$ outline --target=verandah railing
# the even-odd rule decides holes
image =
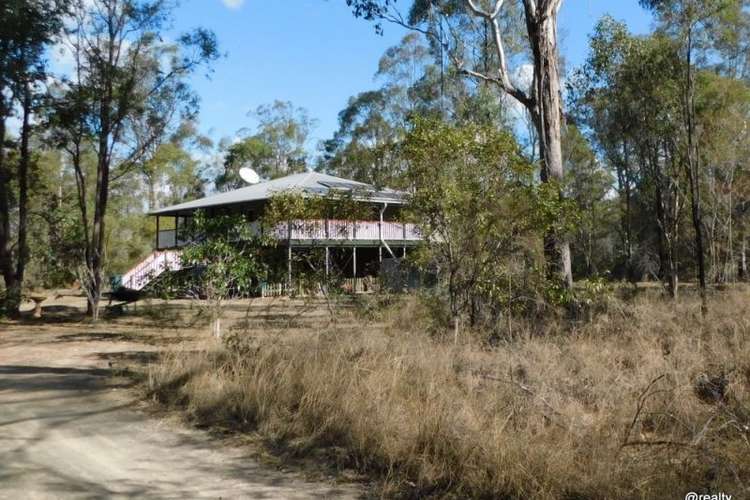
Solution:
[[[353,221],[329,219],[321,220],[294,220],[287,223],[281,223],[272,229],[272,235],[279,240],[316,241],[378,241],[382,239],[389,242],[419,242],[422,238],[416,225],[411,223],[393,222],[386,221],[381,223],[377,221]],[[178,248],[183,246],[188,242],[178,237],[176,229],[158,231],[158,248]],[[253,226],[256,230],[260,231],[259,225],[255,224]]]

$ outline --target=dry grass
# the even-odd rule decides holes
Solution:
[[[181,405],[197,423],[254,431],[286,443],[302,453],[330,447],[343,451],[342,465],[354,466],[380,478],[384,496],[507,498],[679,498],[687,491],[724,492],[740,498],[750,495],[750,339],[749,292],[743,288],[712,297],[710,317],[701,322],[697,302],[689,298],[678,304],[642,297],[626,305],[614,305],[587,324],[558,329],[557,334],[525,335],[491,349],[473,337],[456,344],[433,338],[420,330],[422,310],[414,300],[396,305],[379,324],[271,334],[256,331],[233,333],[225,343],[209,343],[201,351],[173,350],[150,374],[150,389],[162,402]]]

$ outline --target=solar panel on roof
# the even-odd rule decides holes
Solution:
[[[354,189],[366,187],[370,187],[363,184],[346,182],[324,181],[318,181],[318,183],[326,187],[334,189]]]

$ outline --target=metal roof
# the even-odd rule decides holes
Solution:
[[[275,195],[284,192],[298,192],[305,196],[324,196],[333,191],[351,192],[356,200],[378,203],[405,204],[405,193],[389,189],[378,190],[374,186],[364,183],[315,172],[306,172],[291,175],[230,191],[217,194],[152,211],[150,215],[172,215],[181,212],[191,212],[198,209],[238,204],[269,199]]]

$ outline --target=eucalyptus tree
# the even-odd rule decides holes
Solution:
[[[567,197],[577,205],[579,217],[575,231],[578,244],[573,249],[572,261],[574,271],[577,276],[595,277],[608,272],[612,268],[613,260],[612,227],[617,219],[616,200],[606,199],[614,186],[614,180],[610,171],[598,159],[589,142],[575,125],[568,123],[563,138],[563,156],[566,172],[565,192]]]
[[[710,71],[703,71],[697,77],[698,90],[696,98],[696,119],[700,125],[698,139],[704,178],[704,223],[707,242],[707,272],[709,280],[715,282],[733,282],[742,270],[743,257],[746,253],[746,240],[748,221],[747,207],[750,202],[750,193],[747,189],[747,178],[750,173],[750,86],[741,80],[722,76]]]
[[[394,22],[427,34],[449,53],[454,66],[463,73],[479,81],[494,85],[528,111],[538,135],[542,181],[555,186],[561,199],[564,171],[561,145],[563,118],[558,47],[557,19],[563,0],[522,0],[520,8],[525,29],[524,41],[528,49],[528,60],[533,69],[531,86],[527,90],[513,81],[504,36],[509,33],[508,25],[502,22],[504,10],[513,5],[502,0],[483,2],[475,0],[433,0],[414,2],[413,8],[429,11],[430,18],[438,17],[442,20],[438,24],[404,16],[395,8],[396,0],[345,0],[356,16],[371,20]],[[464,22],[468,16],[481,20],[489,29],[493,59],[486,69],[466,64],[466,54],[472,52],[471,41],[462,37],[462,31],[454,28],[456,18]],[[568,288],[572,287],[570,244],[563,233],[551,233],[545,236],[545,251],[549,275],[558,279]],[[443,25],[450,36],[443,37]],[[422,21],[415,24],[409,21]]]
[[[157,0],[75,0],[65,43],[74,61],[74,69],[60,85],[52,120],[55,141],[67,152],[76,177],[84,240],[84,264],[81,268],[81,275],[88,298],[88,309],[93,319],[98,319],[98,307],[102,292],[105,260],[106,223],[111,181],[135,169],[140,161],[183,117],[195,115],[197,100],[185,82],[188,76],[218,57],[217,42],[212,32],[200,28],[178,36],[174,43],[163,42],[163,33],[170,25],[174,8],[173,3]],[[93,172],[88,172],[84,164],[84,156],[88,151],[94,156]],[[91,215],[89,205],[94,207]]]
[[[681,107],[679,87],[681,73],[673,42],[665,36],[633,37],[624,25],[606,17],[598,23],[591,40],[592,53],[583,67],[572,80],[571,91],[574,115],[590,132],[600,158],[616,173],[620,220],[620,244],[625,276],[638,280],[643,274],[657,274],[664,278],[669,292],[677,296],[682,210],[684,203],[684,175],[679,148],[682,134],[678,118]],[[659,262],[659,270],[652,269],[650,256],[655,247]]]
[[[28,214],[29,194],[28,181],[31,158],[30,141],[32,130],[31,116],[36,110],[40,96],[40,87],[46,73],[45,53],[62,28],[62,19],[67,3],[62,0],[41,1],[37,0],[7,0],[0,9],[0,272],[4,279],[6,291],[3,308],[11,315],[18,315],[26,265],[29,258],[28,237]],[[16,112],[20,112],[21,119],[20,138],[17,145],[16,169],[14,173],[6,153],[7,119]],[[17,209],[15,220],[12,215]]]
[[[399,173],[397,147],[405,125],[402,121],[394,123],[390,108],[390,94],[386,88],[363,92],[349,99],[348,105],[339,113],[339,127],[332,138],[322,143],[322,153],[317,168],[332,174],[373,184],[394,186]]]
[[[726,20],[721,17],[728,9],[741,7],[741,0],[640,0],[641,5],[652,10],[656,14],[660,24],[659,29],[675,40],[677,50],[682,60],[682,83],[681,87],[682,113],[685,141],[683,146],[685,159],[684,165],[688,180],[691,206],[691,217],[694,233],[695,258],[697,266],[697,276],[702,298],[702,312],[707,308],[706,295],[707,281],[706,277],[705,246],[701,185],[703,178],[697,120],[696,111],[696,77],[699,64],[706,62],[707,53],[722,34],[717,25]]]
[[[271,179],[295,173],[303,172],[307,169],[309,161],[308,141],[317,121],[311,117],[305,108],[295,106],[292,102],[276,100],[272,103],[259,106],[247,115],[257,120],[257,126],[250,135],[245,128],[238,132],[240,138],[234,142],[227,138],[222,148],[224,155],[222,169],[214,177],[215,186],[220,190],[237,189],[245,184],[239,175],[239,168],[249,167],[257,171],[262,178]]]
[[[203,137],[197,136],[193,124],[187,123],[181,126],[165,141],[155,146],[150,154],[139,163],[138,170],[144,181],[147,192],[149,210],[154,210],[163,204],[177,203],[187,198],[199,198],[203,196],[203,184],[199,170],[199,162],[194,157],[191,151],[193,143],[208,140]]]
[[[317,124],[316,120],[310,116],[305,108],[299,107],[288,101],[281,101],[277,100],[270,104],[262,105],[249,114],[258,121],[256,137],[263,141],[270,149],[270,161],[263,163],[260,173],[263,177],[274,178],[305,171],[308,163],[307,143],[311,133]]]

